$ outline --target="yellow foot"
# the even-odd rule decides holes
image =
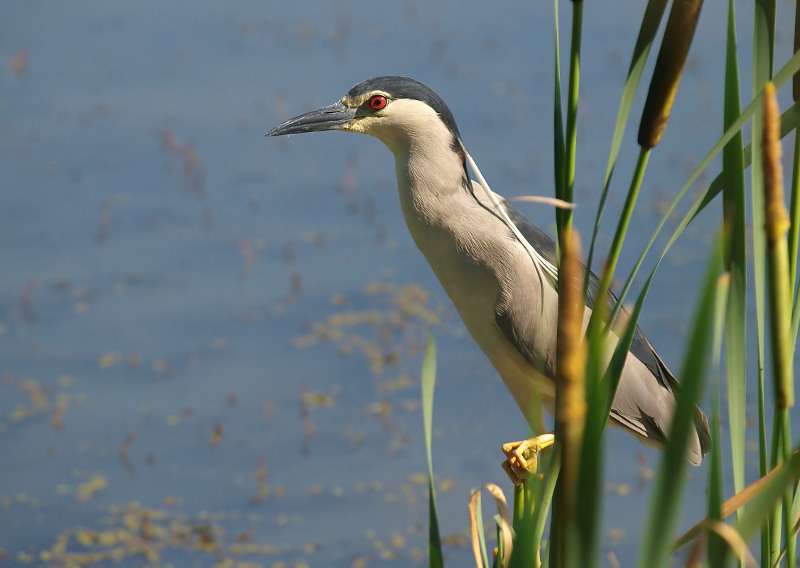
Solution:
[[[551,432],[527,440],[516,442],[507,443],[502,446],[502,450],[507,459],[503,462],[502,466],[514,485],[518,485],[535,474],[537,474],[539,452],[553,444],[554,440],[554,436]]]

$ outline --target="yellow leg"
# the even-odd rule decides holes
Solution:
[[[537,473],[539,452],[544,449],[550,446],[554,443],[554,436],[551,432],[527,440],[516,442],[507,443],[502,446],[502,450],[507,459],[503,462],[502,466],[514,485],[519,485],[526,479]]]

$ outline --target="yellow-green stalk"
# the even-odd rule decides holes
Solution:
[[[773,443],[773,464],[781,460],[789,460],[791,453],[791,436],[788,412],[794,401],[790,339],[791,317],[791,293],[790,289],[787,235],[790,223],[784,200],[780,136],[780,116],[774,84],[767,82],[764,92],[764,115],[762,145],[764,188],[765,228],[772,356],[775,396],[775,415]],[[787,533],[786,542],[787,568],[793,568],[796,564],[794,535],[787,534],[793,523],[792,513],[792,493],[788,489],[783,502],[783,520]],[[773,542],[779,539],[781,507],[775,509],[772,526]]]
[[[580,260],[580,241],[576,231],[565,231],[562,235],[561,261],[559,275],[559,298],[557,331],[556,390],[555,429],[561,452],[561,469],[557,486],[559,537],[556,541],[562,548],[559,558],[563,561],[577,552],[568,533],[575,521],[577,486],[587,410],[585,388],[586,344],[583,338],[583,318],[585,302],[583,296],[583,275]]]
[[[800,52],[800,0],[796,0],[796,4],[794,34],[794,53]],[[800,98],[800,73],[796,73],[793,77],[793,99],[796,103]]]

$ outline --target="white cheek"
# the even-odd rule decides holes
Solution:
[[[409,99],[400,99],[392,102],[390,106],[384,111],[387,117],[396,116],[400,116],[404,117],[404,122],[412,123],[416,121],[424,121],[426,122],[432,118],[438,118],[437,113],[429,106],[423,102]]]
[[[394,150],[398,144],[406,144],[412,139],[429,138],[449,140],[451,135],[436,112],[426,104],[419,101],[409,100],[398,100],[393,102],[369,124],[361,131],[375,136],[382,140]]]

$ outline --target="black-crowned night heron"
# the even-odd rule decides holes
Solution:
[[[292,118],[268,132],[269,136],[328,130],[338,130],[368,134],[380,139],[393,152],[401,206],[409,231],[459,313],[467,329],[494,366],[525,416],[535,402],[553,400],[558,297],[554,282],[557,261],[554,241],[499,197],[469,178],[466,154],[454,117],[440,97],[425,85],[405,77],[388,76],[369,79],[354,86],[339,102]],[[675,405],[676,380],[638,327],[611,407],[610,422],[627,430],[649,445],[661,445],[666,441]],[[706,418],[698,408],[687,457],[692,464],[699,465],[711,442]],[[584,313],[586,325],[593,306],[594,290],[590,290]],[[510,448],[503,447],[510,459]],[[551,271],[551,279],[542,272]]]

